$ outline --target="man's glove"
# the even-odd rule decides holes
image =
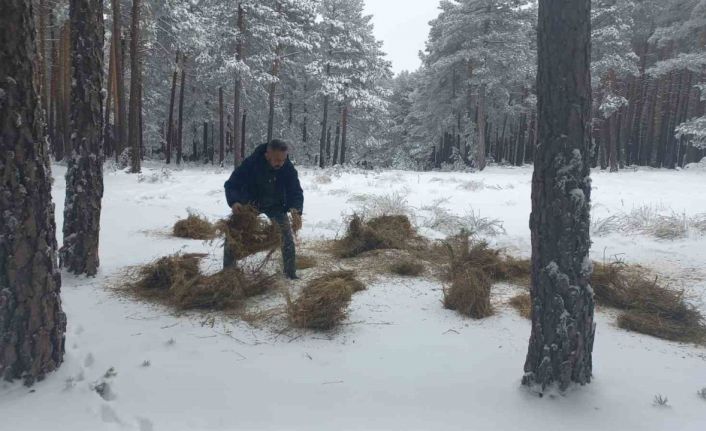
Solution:
[[[295,234],[296,233],[302,228],[302,217],[299,211],[295,209],[290,209],[290,213],[292,218],[292,228]]]
[[[240,203],[235,203],[232,207],[232,212],[237,215],[242,211],[243,207],[244,206]]]

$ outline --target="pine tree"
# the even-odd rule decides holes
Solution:
[[[72,130],[71,151],[66,174],[66,197],[65,201],[63,235],[64,240],[60,253],[60,264],[74,274],[96,275],[99,265],[99,240],[101,205],[103,193],[102,107],[103,53],[103,42],[104,34],[102,8],[103,0],[72,0],[70,5],[72,69],[72,80],[81,84],[72,87],[71,120]]]
[[[128,138],[128,144],[131,154],[131,173],[139,173],[141,170],[141,152],[140,145],[141,137],[140,114],[141,96],[140,91],[142,79],[141,60],[139,51],[141,34],[140,29],[141,0],[133,0],[130,51],[131,67],[130,90],[129,127]]]
[[[553,385],[564,391],[573,383],[588,384],[592,377],[592,354],[595,330],[593,293],[589,284],[592,268],[589,256],[590,242],[590,203],[591,191],[589,159],[591,138],[590,0],[540,0],[538,36],[538,109],[539,141],[532,184],[532,210],[530,221],[532,244],[532,328],[523,381],[524,385],[536,387],[540,392]]]
[[[0,254],[0,377],[6,380],[23,379],[26,385],[30,385],[58,367],[63,361],[66,317],[62,310],[60,295],[61,278],[56,263],[57,251],[49,158],[45,137],[42,131],[40,99],[33,82],[36,54],[35,33],[30,0],[12,0],[4,3],[0,17],[0,135],[0,164],[4,171],[0,185]]]

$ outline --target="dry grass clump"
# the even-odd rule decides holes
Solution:
[[[469,236],[463,233],[451,239],[446,245],[450,260],[450,267],[448,277],[451,285],[443,290],[444,297],[443,301],[445,308],[455,310],[464,315],[477,319],[488,317],[494,314],[490,299],[491,289],[495,272],[494,267],[500,260],[498,251],[490,249],[486,243],[480,242],[471,246]]]
[[[245,299],[262,294],[275,284],[273,276],[269,276],[259,272],[248,274],[237,268],[229,268],[214,274],[206,276],[198,276],[186,282],[177,284],[172,287],[172,291],[174,302],[179,309],[199,309],[220,310],[236,308]]]
[[[176,222],[173,227],[173,236],[181,238],[203,240],[210,240],[216,238],[217,233],[215,226],[208,220],[205,217],[190,211],[187,218]]]
[[[316,267],[318,263],[316,258],[312,256],[308,255],[302,255],[296,254],[296,270],[304,270]]]
[[[660,284],[658,278],[648,278],[643,268],[616,262],[608,264],[595,263],[591,282],[597,303],[625,311],[618,319],[618,327],[668,340],[692,342],[702,342],[706,340],[706,326],[703,316],[697,308],[688,302],[684,291],[674,290]]]
[[[182,255],[178,254],[161,258],[138,269],[133,276],[134,280],[127,283],[126,287],[138,297],[149,300],[155,300],[181,310],[200,309],[222,310],[235,308],[245,299],[263,293],[275,284],[273,276],[266,275],[260,271],[246,272],[239,268],[230,268],[211,275],[203,275],[199,268],[199,261],[206,255]]]
[[[418,276],[424,273],[425,269],[424,264],[419,261],[409,258],[406,258],[395,261],[389,267],[390,272],[397,275],[404,276]]]
[[[532,307],[530,294],[526,293],[516,295],[509,300],[509,304],[518,311],[521,316],[527,319],[531,319],[531,313]]]
[[[153,262],[138,268],[133,275],[134,281],[129,283],[129,287],[147,297],[158,296],[163,296],[174,285],[196,277],[200,274],[199,264],[201,259],[205,257],[205,254],[177,254],[169,256],[163,257]]]
[[[225,237],[225,247],[229,247],[235,260],[239,260],[263,251],[271,251],[276,249],[280,245],[281,239],[280,231],[278,226],[270,221],[261,219],[257,210],[251,206],[245,206],[237,215],[233,214],[227,219],[219,221],[216,225],[218,231],[223,233]]]
[[[627,310],[618,317],[618,326],[624,329],[648,335],[667,340],[684,342],[703,343],[706,339],[706,333],[703,327],[696,323],[692,326],[682,321],[671,319],[667,319],[662,316],[657,315],[647,312],[632,310]]]
[[[336,271],[317,278],[309,282],[303,289],[298,297],[294,302],[287,294],[287,314],[292,325],[296,327],[318,330],[328,330],[332,329],[345,319],[348,306],[354,293],[365,289],[364,285],[357,279],[352,271]]]
[[[476,268],[468,267],[459,270],[454,273],[450,286],[443,291],[444,295],[443,303],[445,308],[459,312],[459,313],[476,319],[481,319],[493,315],[493,309],[490,300],[492,281],[482,270]]]
[[[335,254],[342,258],[349,258],[357,256],[365,252],[380,249],[404,249],[408,240],[415,236],[415,232],[408,217],[403,215],[391,216],[381,216],[365,221],[358,215],[354,214],[350,221],[346,234],[343,238],[335,242],[333,248]]]

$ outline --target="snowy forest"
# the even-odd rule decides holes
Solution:
[[[0,431],[362,430],[699,431],[706,429],[706,0],[0,0]]]
[[[523,165],[532,162],[536,140],[536,4],[520,0],[441,1],[439,16],[433,19],[426,46],[420,53],[423,63],[421,69],[393,75],[361,0],[224,1],[144,1],[105,3],[103,62],[105,156],[126,165],[130,149],[139,147],[141,156],[177,164],[184,162],[232,163],[258,144],[278,136],[295,144],[294,157],[299,164],[325,166],[346,163],[415,169],[483,167],[488,163]],[[696,0],[594,0],[592,7],[592,82],[594,106],[593,165],[613,171],[632,165],[674,168],[702,159],[706,137],[705,105],[701,92],[706,54],[706,3]],[[68,101],[70,78],[68,1],[42,0],[35,5],[41,65],[38,69],[53,156],[61,161],[69,140]],[[136,115],[134,131],[130,131],[130,115]]]

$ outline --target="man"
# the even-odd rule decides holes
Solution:
[[[288,157],[288,144],[281,140],[275,139],[267,144],[262,144],[236,168],[224,186],[228,205],[236,215],[241,211],[244,205],[251,205],[280,226],[282,237],[282,252],[285,276],[290,279],[297,279],[296,270],[296,255],[293,232],[299,230],[302,224],[301,217],[304,199],[297,171]],[[224,257],[224,266],[230,266],[234,260],[228,256],[227,248]],[[291,224],[287,213],[291,213],[292,219]]]

